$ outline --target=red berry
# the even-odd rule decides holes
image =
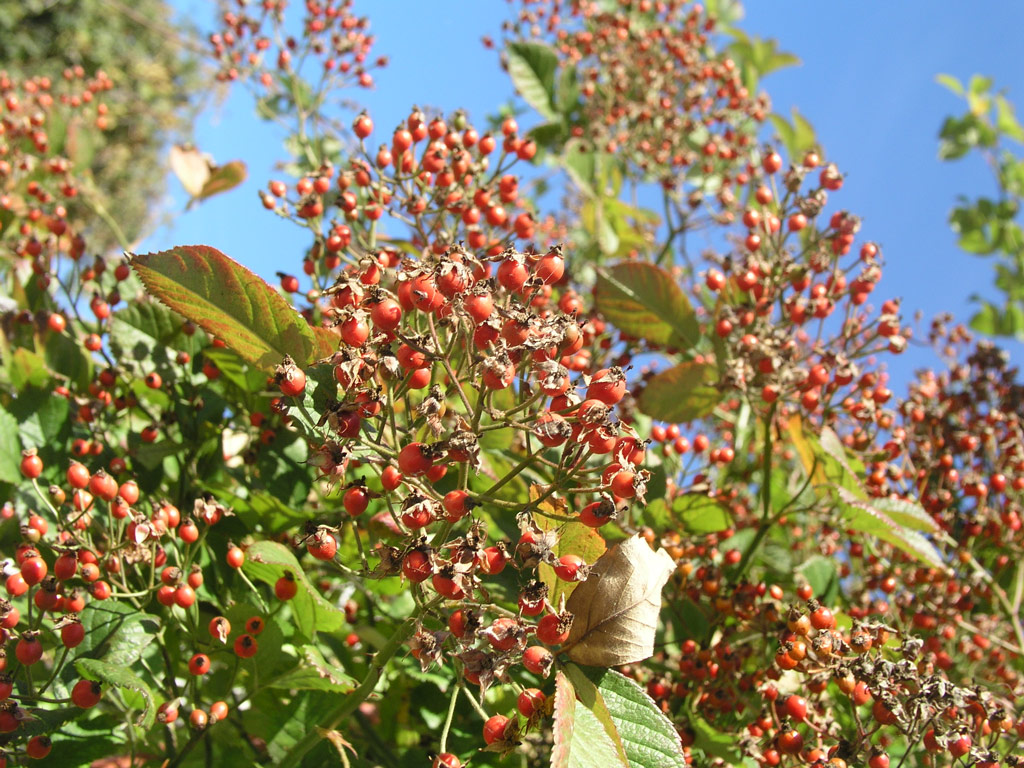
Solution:
[[[570,622],[565,621],[559,616],[555,614],[548,614],[541,618],[537,625],[536,636],[543,643],[547,645],[559,645],[565,643],[568,639]]]
[[[49,755],[52,749],[52,743],[49,737],[45,735],[40,735],[32,738],[26,745],[26,755],[33,759],[44,759]]]
[[[201,653],[197,653],[190,659],[188,667],[191,674],[195,676],[204,675],[209,672],[211,666],[209,657]]]
[[[245,560],[245,554],[243,550],[237,546],[229,547],[226,557],[227,564],[232,568],[236,569],[241,568]]]
[[[526,649],[523,654],[523,663],[525,668],[529,671],[542,677],[546,677],[554,660],[553,654],[546,647],[535,645]]]
[[[483,729],[483,736],[485,743],[492,744],[505,738],[506,729],[510,723],[510,719],[503,715],[494,715],[485,722]]]
[[[546,701],[546,696],[538,688],[527,688],[520,693],[517,700],[517,708],[522,715],[528,718],[532,716],[537,712],[542,710]]]
[[[30,449],[23,452],[20,467],[22,475],[29,479],[36,479],[41,475],[44,467],[41,458],[36,454],[34,450]]]
[[[293,575],[289,572],[279,578],[275,584],[275,594],[278,599],[284,601],[291,600],[297,593],[297,583]]]
[[[237,656],[244,659],[250,658],[256,654],[258,650],[258,644],[254,637],[248,634],[242,634],[235,639],[234,646],[234,651]]]
[[[80,680],[73,688],[71,694],[72,703],[81,708],[86,709],[93,707],[100,701],[102,694],[102,687],[98,682],[86,680]]]
[[[559,558],[557,565],[554,566],[555,575],[561,580],[569,582],[576,581],[581,567],[585,567],[585,562],[579,555],[569,554]]]

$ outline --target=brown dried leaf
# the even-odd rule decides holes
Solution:
[[[663,549],[655,552],[637,535],[616,544],[595,562],[588,579],[578,586],[569,599],[566,607],[575,617],[569,639],[569,657],[579,664],[601,667],[610,667],[642,661],[652,655],[658,615],[661,607],[661,592],[675,566],[671,558]]]

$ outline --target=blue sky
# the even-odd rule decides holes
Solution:
[[[863,217],[862,238],[880,242],[888,264],[877,297],[902,296],[906,311],[921,310],[925,319],[947,310],[966,322],[972,312],[967,298],[972,292],[991,296],[992,264],[959,251],[945,220],[958,195],[990,194],[994,188],[988,172],[977,158],[948,163],[937,160],[937,132],[945,115],[963,112],[962,103],[933,81],[941,71],[966,80],[973,73],[992,75],[1024,109],[1024,71],[1014,38],[1024,26],[1024,4],[1007,2],[952,3],[905,0],[895,3],[773,2],[751,1],[739,26],[750,35],[778,38],[782,49],[800,56],[802,65],[770,74],[763,83],[778,111],[786,115],[794,105],[812,122],[828,156],[848,175],[843,189],[830,202]],[[368,107],[378,128],[394,126],[414,104],[449,111],[462,106],[478,124],[512,96],[512,86],[499,70],[496,53],[480,46],[481,35],[497,35],[509,6],[503,2],[356,0],[356,12],[369,14],[377,43],[374,52],[390,56],[390,66],[376,73],[377,88],[352,94]],[[158,250],[176,244],[204,243],[218,248],[269,278],[284,265],[298,270],[298,254],[308,241],[298,229],[261,210],[255,194],[269,178],[285,178],[272,168],[283,156],[280,132],[254,118],[252,99],[238,87],[224,103],[203,113],[196,132],[197,144],[220,161],[241,158],[249,164],[249,180],[239,189],[203,203],[149,237],[140,250]],[[917,350],[889,363],[895,382],[905,381],[914,368],[935,363],[931,352]],[[213,3],[208,0],[175,0],[175,7],[203,28],[212,23]],[[182,211],[186,199],[176,181],[171,181],[171,211]],[[1018,361],[1024,345],[1008,343]]]

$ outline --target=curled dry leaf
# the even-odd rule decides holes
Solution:
[[[568,600],[566,607],[575,616],[569,640],[569,657],[579,664],[602,667],[610,667],[642,661],[652,655],[658,615],[661,607],[661,592],[675,566],[671,558],[663,549],[655,552],[638,535],[617,543],[596,561],[586,581],[579,585]]]

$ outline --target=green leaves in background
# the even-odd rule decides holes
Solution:
[[[260,541],[249,547],[243,568],[246,574],[273,587],[279,578],[289,572],[298,585],[297,595],[289,602],[293,618],[303,636],[311,638],[316,631],[328,632],[338,629],[345,622],[344,612],[325,600],[306,577],[297,559],[290,549],[278,543],[270,541]]]
[[[77,659],[74,665],[83,678],[98,681],[107,685],[137,693],[142,698],[142,711],[136,724],[145,729],[151,728],[155,721],[155,709],[152,691],[149,686],[127,666],[115,664],[104,661],[92,659]]]
[[[210,246],[180,246],[167,251],[132,256],[131,264],[149,292],[169,307],[194,322],[212,335],[222,340],[245,360],[263,369],[270,369],[289,354],[301,367],[312,361],[315,345],[311,328],[275,289],[254,273]]]
[[[744,84],[752,94],[756,91],[761,78],[776,70],[800,64],[800,59],[792,53],[780,51],[778,41],[774,39],[765,39],[749,36],[734,27],[729,31],[734,40],[725,50],[738,63],[742,71]]]
[[[849,529],[887,541],[925,563],[944,570],[946,566],[940,554],[927,536],[940,533],[939,527],[927,512],[914,501],[870,498],[859,479],[865,469],[861,463],[851,461],[841,440],[831,428],[823,427],[817,437],[803,431],[799,418],[795,417],[789,423],[789,435],[807,472],[811,475],[815,493],[821,498],[826,498],[838,503],[844,524]]]
[[[789,120],[777,113],[773,113],[769,117],[783,145],[792,161],[799,162],[806,152],[819,149],[816,135],[812,125],[794,106],[791,110],[791,119]]]

